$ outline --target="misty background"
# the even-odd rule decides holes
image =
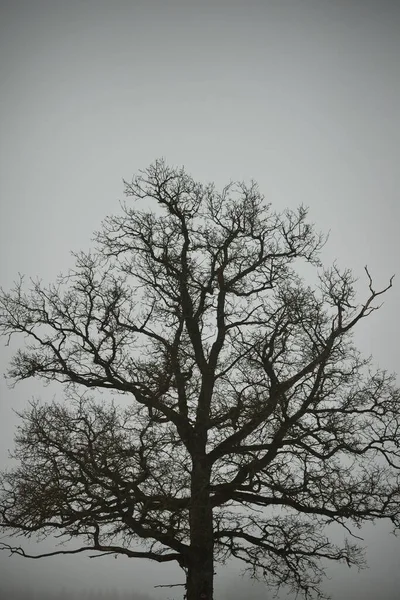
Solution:
[[[359,278],[360,292],[366,294],[367,282],[363,269],[366,263],[378,287],[384,287],[393,273],[398,274],[381,310],[362,322],[355,336],[364,355],[374,354],[375,365],[399,372],[400,238],[400,211],[398,174],[400,137],[400,2],[396,0],[251,0],[243,1],[171,0],[0,0],[0,74],[1,88],[0,123],[0,284],[7,290],[20,273],[50,282],[74,263],[69,251],[89,250],[91,237],[106,215],[118,212],[123,181],[161,156],[171,165],[183,166],[200,182],[214,181],[220,188],[232,180],[255,180],[276,211],[304,204],[310,207],[309,219],[331,236],[321,256],[327,266],[336,259],[340,267],[350,267]],[[139,600],[182,598],[182,588],[157,588],[153,586],[184,581],[176,567],[120,558],[57,557],[35,561],[9,556],[0,552],[0,596],[14,600],[93,598],[125,600],[134,593]],[[400,540],[391,535],[389,525],[382,523],[362,529],[370,568],[360,573],[340,565],[331,566],[324,589],[336,600],[396,600],[400,586]],[[12,410],[22,410],[32,397],[62,398],[62,387],[25,382],[10,390],[3,378],[0,387],[0,468],[6,467],[18,418]],[[232,562],[218,572],[215,597],[222,600],[230,598],[273,598],[262,585],[255,586],[240,577],[241,565]],[[33,553],[53,548],[55,541],[20,540]],[[6,348],[1,340],[0,361],[2,374],[17,344]]]

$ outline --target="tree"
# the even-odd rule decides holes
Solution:
[[[97,235],[94,252],[76,254],[76,267],[50,287],[34,281],[28,293],[21,280],[11,292],[1,292],[0,330],[8,336],[19,333],[29,340],[14,356],[8,374],[13,382],[35,377],[64,384],[65,402],[45,404],[35,400],[21,415],[14,455],[19,465],[1,474],[1,525],[8,533],[23,536],[56,534],[66,540],[82,539],[82,546],[58,549],[38,557],[90,551],[165,562],[176,561],[185,572],[187,600],[213,600],[214,564],[233,556],[243,561],[252,576],[263,578],[269,586],[287,585],[306,596],[324,597],[320,590],[326,559],[361,566],[364,559],[352,529],[367,521],[386,518],[399,528],[399,425],[400,395],[393,376],[372,366],[357,350],[351,337],[355,326],[377,309],[376,301],[392,284],[377,292],[366,268],[369,290],[363,303],[356,300],[355,280],[349,270],[321,269],[319,254],[325,240],[308,221],[305,207],[277,214],[266,204],[256,185],[231,184],[222,191],[195,182],[185,171],[170,168],[158,160],[124,187],[136,204],[123,204],[121,215],[107,218]],[[301,261],[315,268],[315,287],[307,286],[296,269]],[[339,524],[350,538],[338,546],[329,536],[329,524]],[[13,553],[31,556],[21,548],[3,544]]]

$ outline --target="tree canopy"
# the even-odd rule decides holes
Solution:
[[[306,208],[275,213],[254,184],[230,184],[221,190],[198,183],[183,169],[170,168],[160,159],[124,185],[127,198],[119,215],[107,218],[96,236],[93,252],[75,254],[75,267],[50,286],[35,280],[27,287],[22,278],[11,291],[0,296],[0,332],[9,337],[20,333],[26,342],[13,358],[7,376],[14,382],[34,377],[63,384],[64,401],[48,403],[33,400],[22,414],[14,445],[17,465],[3,472],[0,481],[0,524],[8,534],[25,536],[54,534],[79,545],[59,548],[42,556],[84,552],[121,555],[161,562],[176,561],[185,572],[187,600],[213,600],[214,564],[238,557],[250,573],[272,587],[285,585],[307,597],[322,597],[321,584],[327,559],[361,567],[364,558],[353,530],[368,521],[385,518],[399,528],[400,393],[393,375],[377,368],[355,348],[353,329],[378,308],[379,297],[392,286],[392,278],[384,289],[377,290],[366,267],[367,294],[359,301],[350,269],[322,268],[319,256],[325,239],[308,220]],[[329,524],[340,524],[346,537],[338,546],[329,535]],[[298,269],[303,262],[315,270],[315,285],[307,284]],[[31,556],[20,547],[2,544],[13,553]]]

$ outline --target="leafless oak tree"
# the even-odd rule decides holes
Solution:
[[[186,172],[157,161],[126,185],[127,201],[120,216],[108,217],[97,235],[94,253],[76,255],[76,268],[49,287],[35,281],[28,292],[21,280],[11,292],[1,292],[0,324],[3,335],[21,334],[28,342],[13,358],[8,375],[13,382],[33,377],[64,384],[65,402],[46,404],[34,401],[22,415],[14,453],[18,466],[2,473],[0,499],[1,525],[7,533],[24,536],[57,534],[64,540],[83,540],[77,548],[64,547],[42,556],[86,552],[177,562],[186,574],[187,600],[213,600],[214,564],[236,556],[255,577],[264,578],[268,586],[286,585],[308,597],[323,597],[320,587],[327,559],[360,566],[364,559],[352,530],[365,522],[386,517],[399,527],[400,395],[393,376],[372,368],[370,360],[362,357],[351,340],[354,327],[377,308],[376,301],[392,284],[377,292],[366,268],[367,299],[358,302],[351,272],[336,267],[323,271],[318,258],[324,240],[307,221],[306,208],[277,214],[266,204],[256,185],[231,184],[221,192],[195,182]],[[315,268],[315,287],[307,286],[297,271],[301,260]],[[338,547],[329,536],[329,524],[340,524],[348,538]],[[2,545],[15,553],[29,556],[21,547]]]

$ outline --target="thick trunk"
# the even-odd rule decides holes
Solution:
[[[213,549],[201,550],[199,549],[196,557],[192,560],[187,572],[186,593],[187,600],[213,600],[213,579],[214,575],[213,554]]]
[[[192,500],[190,510],[190,525],[191,547],[187,570],[187,600],[213,600],[214,555],[213,540],[213,520],[209,489],[210,473],[208,468],[203,466],[200,462],[193,465],[192,480]]]

